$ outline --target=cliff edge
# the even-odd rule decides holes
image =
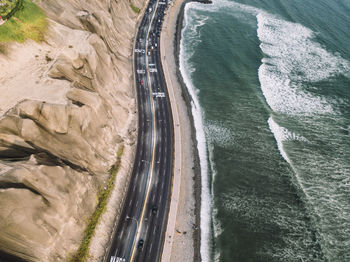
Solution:
[[[0,141],[0,252],[30,261],[65,261],[78,249],[89,218],[96,207],[98,189],[103,188],[108,177],[108,171],[115,161],[118,148],[123,145],[126,149],[135,143],[136,131],[136,109],[134,93],[132,85],[132,43],[136,28],[137,14],[131,9],[131,2],[124,0],[117,1],[65,0],[59,1],[41,0],[34,2],[40,6],[48,16],[49,24],[48,32],[43,43],[28,41],[23,44],[10,43],[0,50]],[[139,7],[143,6],[143,0],[134,0],[132,4]]]

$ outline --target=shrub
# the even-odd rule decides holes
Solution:
[[[39,42],[44,40],[44,35],[47,28],[47,24],[46,17],[43,11],[39,7],[29,0],[19,0],[23,2],[23,7],[18,10],[11,16],[6,23],[0,26],[0,42],[10,42],[12,41],[23,42],[28,39],[32,39]]]
[[[130,5],[130,6],[133,11],[137,14],[140,12],[140,9],[132,4],[131,2]]]
[[[109,171],[110,175],[107,184],[105,188],[99,190],[98,199],[98,203],[95,211],[90,218],[88,225],[84,233],[84,237],[81,244],[79,249],[73,257],[68,260],[71,262],[83,262],[87,261],[89,253],[89,247],[92,236],[93,237],[95,229],[100,219],[102,214],[105,212],[108,200],[114,188],[115,181],[117,173],[119,169],[124,148],[122,144],[117,153],[117,159],[115,163]]]

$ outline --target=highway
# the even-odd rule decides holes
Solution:
[[[173,172],[172,164],[173,158],[173,123],[169,99],[160,60],[159,42],[161,26],[167,2],[157,0],[150,0],[138,30],[134,48],[134,70],[138,109],[138,138],[134,164],[129,185],[120,217],[106,261],[111,262],[142,261],[160,261],[164,239],[170,199],[171,184]]]

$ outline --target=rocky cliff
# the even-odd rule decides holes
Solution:
[[[116,159],[116,152],[121,144],[127,147],[134,143],[136,134],[136,108],[132,80],[132,62],[131,55],[133,38],[135,33],[137,16],[131,8],[129,0],[41,0],[36,2],[46,13],[49,19],[49,27],[45,42],[40,44],[29,41],[24,44],[10,44],[6,46],[6,52],[0,53],[0,168],[0,252],[10,254],[28,261],[67,261],[68,256],[77,250],[88,220],[96,205],[98,189],[104,186],[109,169]],[[143,6],[143,0],[136,0],[131,3],[139,7]]]

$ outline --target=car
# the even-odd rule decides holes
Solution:
[[[155,205],[153,205],[152,208],[152,213],[155,214],[158,212],[158,207]]]
[[[142,249],[144,245],[144,240],[142,239],[140,239],[138,243],[138,249],[141,250],[142,250]]]

